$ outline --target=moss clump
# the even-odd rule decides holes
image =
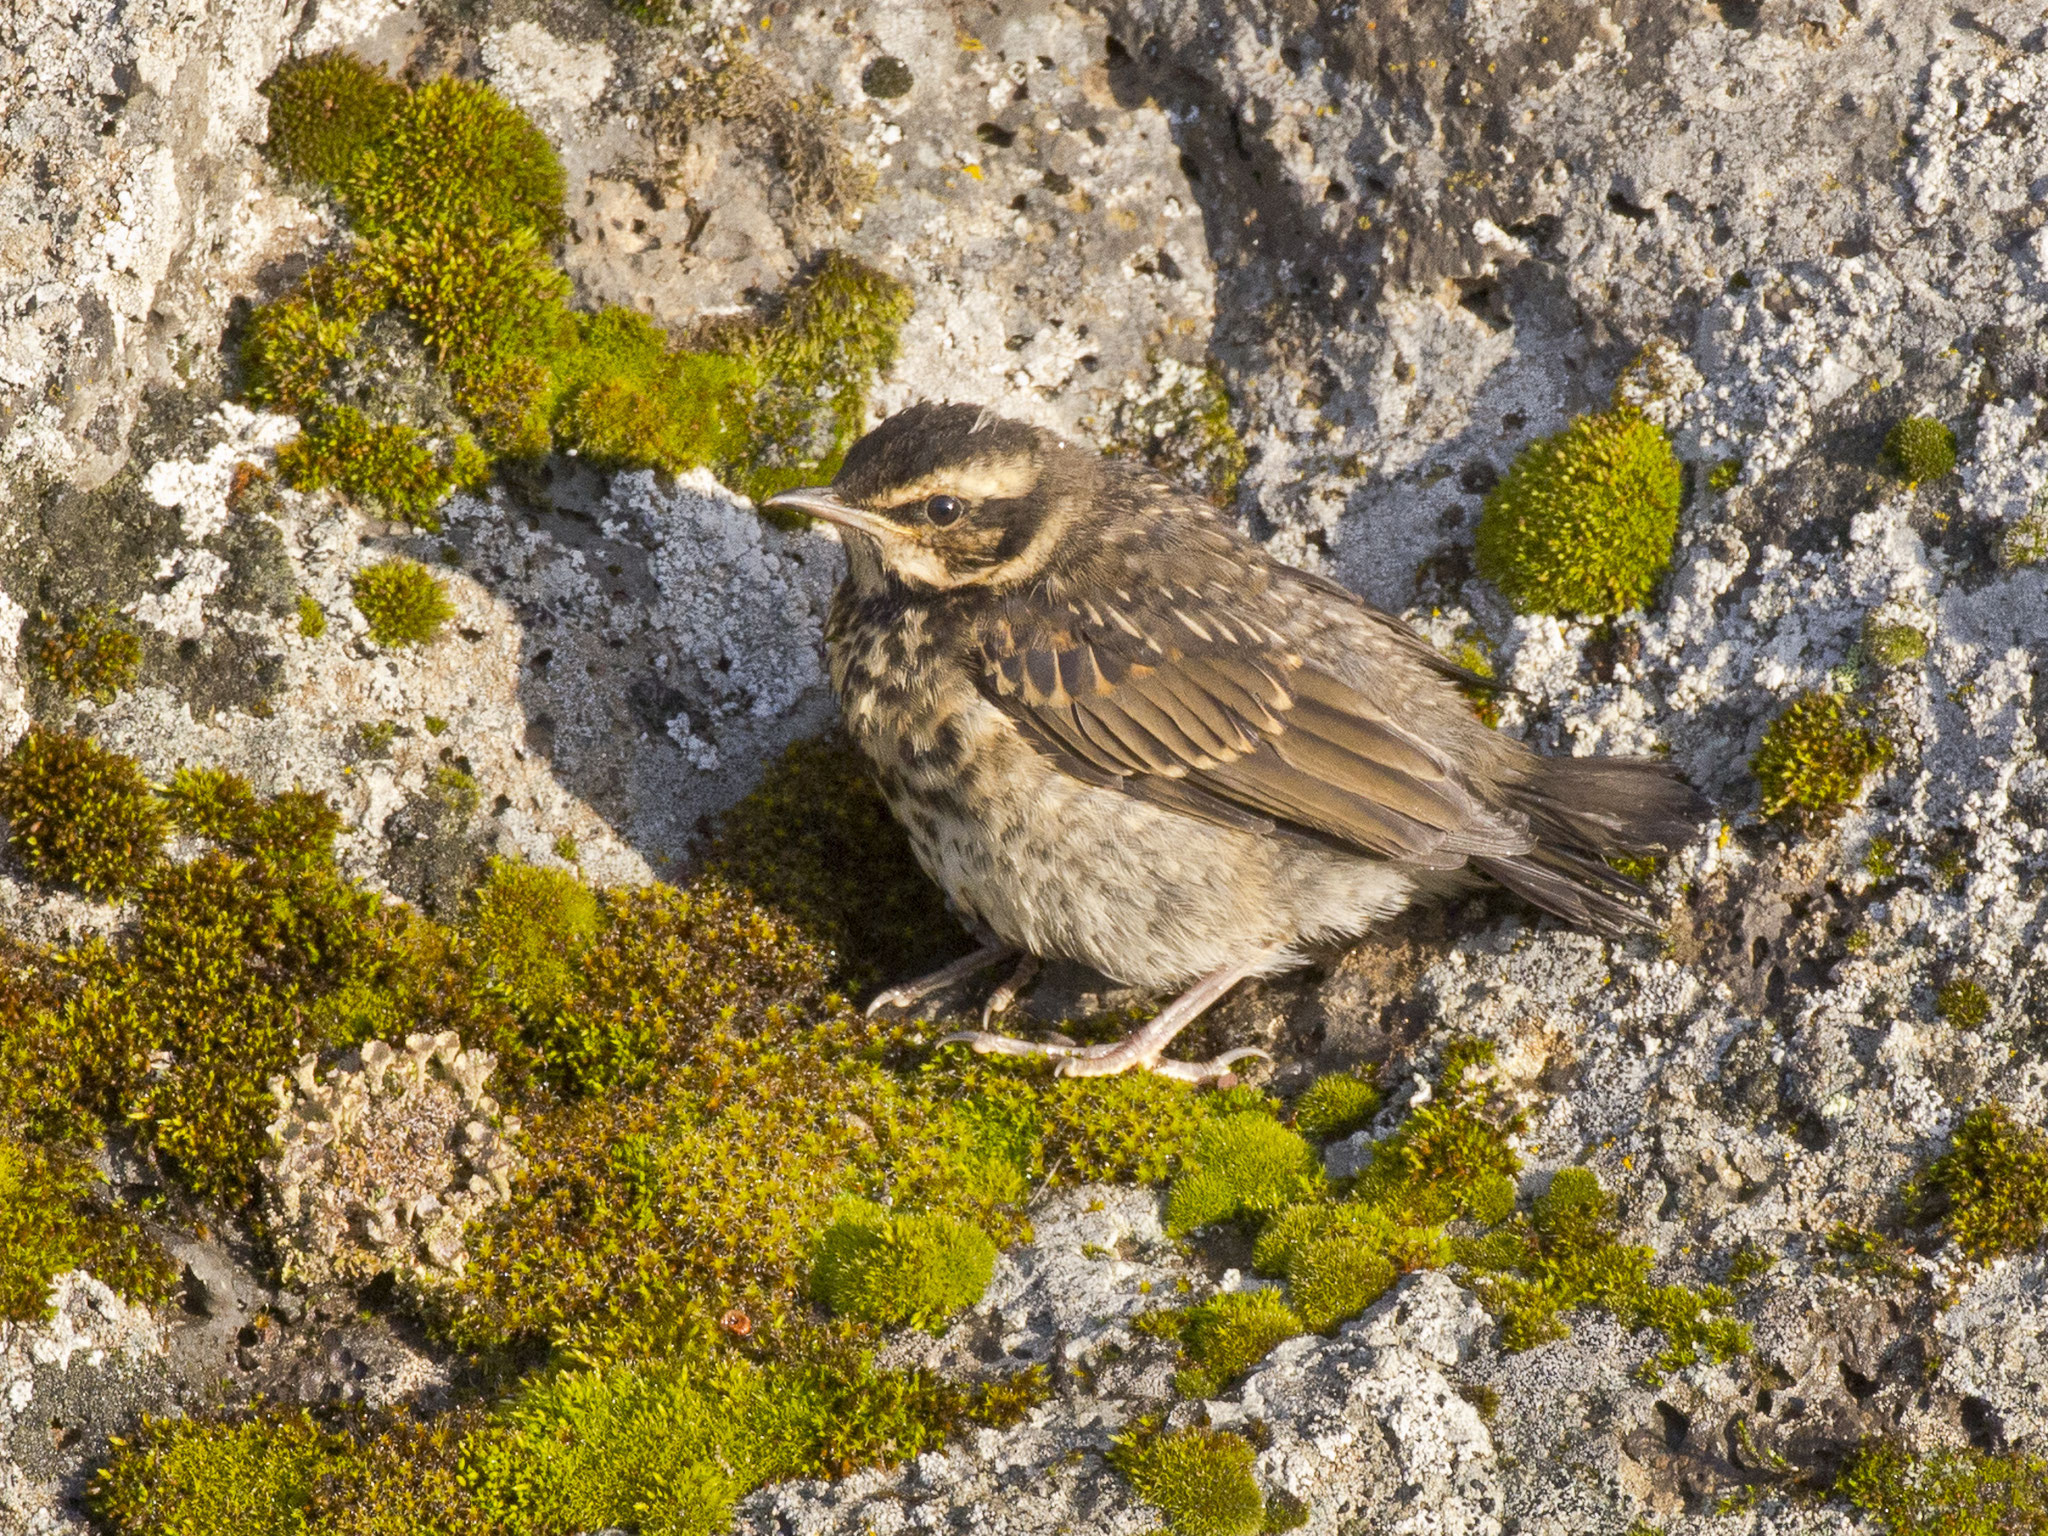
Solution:
[[[296,600],[297,631],[302,637],[316,640],[324,637],[327,629],[326,615],[318,602],[309,595],[301,594]]]
[[[1890,1536],[2019,1536],[2048,1529],[2048,1460],[2019,1452],[1942,1449],[1918,1456],[1891,1441],[1866,1441],[1844,1467],[1834,1489],[1857,1508],[1874,1517]]]
[[[1266,1505],[1254,1475],[1256,1454],[1250,1443],[1237,1434],[1193,1427],[1161,1434],[1153,1424],[1144,1423],[1114,1438],[1108,1460],[1143,1500],[1159,1508],[1175,1536],[1255,1536],[1266,1529]]]
[[[240,775],[227,770],[179,768],[162,796],[171,821],[179,830],[229,845],[243,840],[252,829],[258,813],[258,801],[250,784]]]
[[[1233,423],[1231,401],[1221,377],[1213,367],[1193,367],[1169,359],[1158,363],[1150,386],[1126,385],[1124,398],[1116,404],[1104,446],[1105,452],[1136,456],[1223,506],[1232,501],[1249,459]]]
[[[1865,779],[1888,763],[1893,752],[1889,742],[1873,730],[1857,723],[1854,708],[1839,695],[1810,691],[1795,698],[1767,729],[1750,767],[1760,786],[1763,814],[1815,828],[1826,827],[1861,792]]]
[[[1275,1346],[1304,1332],[1304,1320],[1272,1289],[1223,1293],[1173,1316],[1185,1364],[1176,1377],[1176,1386],[1185,1396],[1211,1398],[1267,1356]]]
[[[553,147],[532,123],[488,86],[445,77],[408,92],[392,113],[387,128],[354,154],[337,180],[338,191],[356,226],[367,234],[403,237],[436,231],[468,231],[481,242],[524,228],[546,239],[564,228],[565,175]]]
[[[1935,1010],[1938,1017],[1956,1028],[1977,1029],[1990,1020],[1992,1010],[1991,998],[1982,985],[1968,977],[1956,977],[1943,985],[1936,994]]]
[[[1886,464],[1910,482],[1917,482],[1941,478],[1953,471],[1958,456],[1954,432],[1942,422],[1928,417],[1910,417],[1897,422],[1889,431],[1884,441],[1883,456]]]
[[[143,660],[140,641],[111,607],[87,609],[47,633],[35,650],[37,668],[70,698],[87,698],[100,705],[110,704],[119,693],[133,686]]]
[[[1295,1128],[1302,1134],[1315,1140],[1325,1141],[1346,1136],[1369,1125],[1379,1108],[1381,1097],[1376,1086],[1350,1073],[1336,1072],[1320,1076],[1295,1104],[1293,1117]]]
[[[346,174],[363,150],[383,136],[406,97],[406,89],[390,81],[381,66],[372,66],[346,52],[330,51],[283,65],[259,90],[269,99],[269,130],[264,155],[287,176],[330,185]]]
[[[2048,1232],[2048,1138],[2040,1129],[2017,1121],[2007,1106],[1994,1101],[1971,1111],[1954,1131],[1950,1150],[1932,1162],[1908,1195],[1922,1216],[1940,1220],[1945,1234],[1971,1259],[1982,1261],[2032,1251]]]
[[[1743,461],[1739,458],[1730,457],[1716,462],[1709,472],[1707,479],[1709,489],[1716,493],[1724,493],[1732,489],[1739,483],[1743,468]]]
[[[1925,632],[1914,625],[1894,622],[1880,622],[1873,618],[1866,622],[1863,634],[1863,649],[1866,656],[1878,666],[1888,670],[1895,670],[1921,661],[1928,653],[1930,642]]]
[[[456,615],[442,582],[425,567],[407,559],[390,559],[368,566],[352,577],[351,588],[355,604],[368,622],[370,639],[381,646],[394,647],[432,643],[438,637],[444,624]]]
[[[1528,446],[1486,498],[1477,537],[1478,568],[1521,613],[1614,614],[1644,605],[1671,562],[1682,488],[1680,468],[1660,427],[1635,414],[1620,411],[1579,417],[1562,432]]]
[[[987,1235],[974,1226],[943,1214],[892,1215],[867,1202],[844,1202],[821,1239],[810,1283],[811,1293],[832,1312],[889,1327],[911,1326],[935,1331],[956,1312],[979,1301],[993,1273],[996,1250]]]
[[[134,761],[102,747],[90,739],[37,726],[25,734],[0,764],[0,813],[8,817],[10,850],[33,877],[105,900],[132,890],[159,857],[164,839],[163,815]]]
[[[571,873],[494,858],[465,925],[483,987],[506,1001],[523,1018],[539,1021],[553,1020],[579,980],[578,959],[600,929],[598,897]]]
[[[882,979],[931,970],[960,948],[959,924],[947,913],[942,894],[916,863],[907,839],[872,780],[866,763],[842,732],[795,743],[771,764],[756,789],[721,817],[703,862],[707,871],[797,924],[834,953],[837,971],[851,988],[862,988]]]
[[[259,405],[294,413],[307,412],[319,405],[335,365],[346,356],[363,323],[385,306],[386,296],[382,280],[371,263],[355,255],[330,259],[314,269],[295,292],[255,310],[243,335],[239,353],[246,397]]]
[[[1506,1138],[1523,1127],[1520,1115],[1502,1117],[1492,1107],[1489,1094],[1472,1081],[1474,1072],[1492,1063],[1496,1048],[1489,1042],[1467,1038],[1449,1044],[1430,1099],[1412,1111],[1392,1135],[1375,1144],[1373,1157],[1354,1185],[1355,1198],[1397,1214],[1413,1226],[1435,1225],[1462,1215],[1489,1225],[1511,1213],[1516,1198],[1513,1177],[1520,1164]]]
[[[16,1323],[45,1321],[50,1315],[49,1284],[59,1272],[83,1267],[133,1301],[156,1305],[169,1298],[179,1271],[147,1232],[101,1197],[97,1176],[83,1158],[69,1151],[17,1140],[0,1128],[0,1320]]]
[[[1166,1229],[1176,1236],[1238,1216],[1267,1216],[1314,1194],[1324,1182],[1320,1161],[1304,1139],[1261,1111],[1246,1111],[1220,1117],[1203,1126],[1167,1199]]]
[[[2030,510],[2008,525],[2001,537],[1998,550],[1998,561],[2007,570],[2048,561],[2048,494],[2037,497]]]
[[[207,1536],[232,1530],[240,1536],[307,1536],[306,1514],[319,1475],[340,1450],[340,1442],[324,1433],[304,1413],[286,1418],[256,1418],[217,1424],[193,1419],[147,1419],[134,1442],[115,1441],[115,1459],[95,1477],[90,1500],[96,1514],[122,1536]]]
[[[443,449],[414,428],[401,423],[375,423],[353,406],[334,406],[313,413],[301,435],[278,450],[279,472],[288,484],[305,492],[331,487],[378,504],[412,524],[430,530],[440,526],[434,510],[454,488],[476,485],[486,471],[472,442],[461,436]]]
[[[1254,1264],[1261,1272],[1285,1276],[1293,1305],[1307,1328],[1324,1333],[1364,1311],[1391,1286],[1400,1272],[1441,1266],[1448,1256],[1440,1226],[1409,1225],[1377,1206],[1342,1203],[1331,1205],[1301,1205],[1284,1212],[1261,1232],[1254,1249]]]

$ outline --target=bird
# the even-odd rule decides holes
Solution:
[[[1090,1077],[1142,1070],[1193,1083],[1230,1084],[1250,1046],[1192,1063],[1164,1054],[1180,1031],[1241,981],[1298,967],[1326,946],[1355,940],[1410,905],[1496,884],[1565,922],[1614,935],[1647,926],[1642,890],[1607,861],[1682,847],[1711,809],[1672,766],[1655,758],[1545,755],[1478,719],[1462,686],[1482,683],[1405,624],[1326,577],[1282,563],[1200,496],[1144,464],[968,403],[919,402],[888,417],[851,445],[830,485],[789,489],[763,502],[835,525],[847,559],[824,629],[828,668],[846,725],[920,863],[978,939],[974,951],[928,976],[881,993],[869,1008],[907,1007],[1006,961],[1018,962],[973,1029],[944,1037],[983,1053],[1054,1056],[1061,1076]],[[1148,1023],[1111,1044],[1023,1040],[987,1028],[1048,958],[1077,961],[1118,982],[1174,995]]]

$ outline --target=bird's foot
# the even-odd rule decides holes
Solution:
[[[926,998],[973,976],[1018,953],[1016,947],[986,936],[974,951],[922,977],[881,992],[867,1005],[866,1014],[869,1018],[885,1009],[899,1009],[913,1007]]]
[[[965,1043],[977,1053],[1022,1056],[1046,1056],[1060,1061],[1059,1075],[1067,1077],[1109,1076],[1136,1069],[1184,1082],[1229,1087],[1236,1082],[1235,1063],[1251,1056],[1271,1060],[1269,1053],[1255,1046],[1230,1050],[1206,1062],[1190,1062],[1165,1058],[1156,1050],[1148,1051],[1138,1046],[1139,1035],[1102,1045],[1084,1046],[1063,1042],[1033,1042],[985,1031],[964,1031],[944,1036],[938,1044]]]
[[[1022,956],[1012,974],[991,993],[982,1009],[981,1022],[985,1030],[993,1018],[1007,1011],[1025,989],[1029,987],[1039,971],[1041,963],[1038,957],[1027,953]]]

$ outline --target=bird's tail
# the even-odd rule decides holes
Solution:
[[[1530,777],[1508,790],[1508,802],[1525,814],[1539,842],[1531,852],[1513,857],[1474,859],[1474,866],[1533,904],[1573,924],[1611,932],[1652,926],[1636,903],[1642,889],[1606,862],[1612,855],[1669,852],[1687,841],[1713,809],[1669,764],[1653,758],[1547,757],[1538,759]]]

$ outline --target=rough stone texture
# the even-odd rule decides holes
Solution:
[[[1670,941],[1606,942],[1535,923],[1500,900],[1414,918],[1316,971],[1240,991],[1203,1023],[1212,1044],[1267,1043],[1287,1088],[1332,1065],[1375,1071],[1391,1090],[1382,1134],[1454,1030],[1497,1041],[1500,1086],[1528,1112],[1528,1193],[1567,1162],[1595,1167],[1666,1281],[1720,1280],[1745,1242],[1774,1261],[1739,1294],[1757,1355],[1641,1383],[1655,1340],[1581,1314],[1569,1338],[1507,1355],[1450,1278],[1417,1277],[1336,1338],[1293,1341],[1216,1404],[1175,1402],[1170,1351],[1127,1327],[1144,1306],[1244,1278],[1161,1241],[1153,1196],[1097,1189],[1058,1197],[975,1312],[941,1340],[898,1340],[892,1357],[967,1375],[1046,1362],[1061,1391],[1033,1420],[891,1472],[759,1492],[741,1518],[754,1531],[1152,1529],[1099,1454],[1135,1413],[1264,1425],[1261,1479],[1310,1498],[1313,1529],[1546,1532],[1842,1529],[1847,1513],[1807,1497],[1865,1434],[2048,1451],[2042,1257],[1968,1266],[1904,1223],[1899,1185],[1987,1097],[2048,1119],[2047,564],[2012,564],[2013,531],[2048,511],[2048,27],[2037,4],[1480,0],[1449,7],[1235,0],[744,8],[722,1],[654,30],[597,4],[190,3],[119,11],[45,4],[0,16],[0,742],[60,708],[18,653],[33,610],[113,601],[144,635],[141,685],[77,719],[160,778],[184,761],[329,793],[347,817],[346,866],[417,900],[445,901],[490,851],[549,861],[563,833],[601,883],[667,874],[776,747],[830,718],[814,645],[839,555],[828,534],[779,532],[709,478],[600,477],[570,462],[450,503],[434,537],[263,483],[230,500],[238,464],[266,467],[291,425],[235,406],[221,343],[230,303],[275,294],[336,234],[332,218],[264,172],[256,84],[285,52],[348,44],[394,67],[484,77],[536,115],[571,173],[565,262],[586,301],[630,303],[677,327],[777,288],[819,250],[841,247],[908,281],[918,306],[879,405],[949,395],[1091,435],[1205,363],[1228,385],[1251,459],[1235,510],[1277,550],[1497,662],[1505,727],[1562,752],[1668,750],[1723,814],[1658,876]],[[224,1253],[189,1244],[191,1306],[175,1326],[107,1310],[92,1281],[60,1281],[58,1322],[1,1339],[0,1531],[56,1529],[84,1459],[135,1410],[224,1370],[287,1399],[433,1397],[447,1375],[417,1343],[269,1293]],[[1471,571],[1480,501],[1524,442],[1606,402],[1615,386],[1671,431],[1689,478],[1677,565],[1649,612],[1601,626],[1516,617]],[[1761,824],[1746,761],[1785,700],[1819,685],[1859,690],[1892,731],[1898,758],[1858,809],[1811,836]],[[436,646],[387,654],[366,641],[347,578],[393,552],[437,565],[459,614]],[[685,122],[692,82],[736,52],[830,102],[777,137],[744,120]],[[1885,429],[1922,412],[1958,429],[1958,474],[1910,489],[1877,467]],[[0,869],[0,920],[30,937],[110,930],[121,911],[42,893]],[[787,167],[836,142],[866,200],[825,204]],[[1927,633],[1926,658],[1887,670],[1861,648],[1870,618]],[[1986,988],[1993,1016],[1969,1032],[1934,1015],[1936,989],[1962,975]],[[1826,1247],[1836,1222],[1902,1238],[1888,1274]],[[870,99],[861,74],[884,54],[907,66],[908,94]],[[60,1397],[87,1430],[55,1460],[45,1446]],[[477,779],[475,809],[434,798],[444,767]],[[326,637],[301,636],[291,602],[303,591],[328,614]]]

